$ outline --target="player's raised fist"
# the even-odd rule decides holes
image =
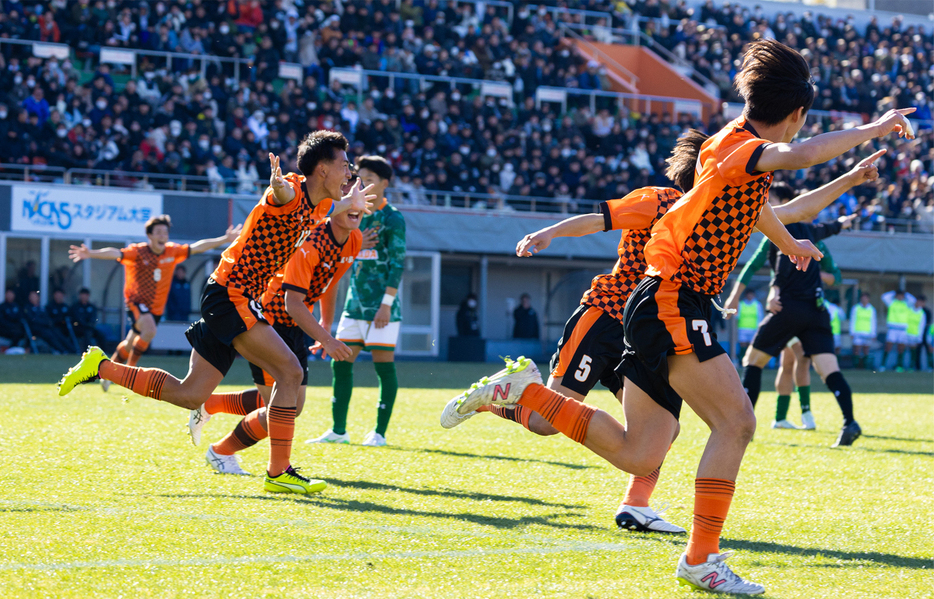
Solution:
[[[899,137],[903,137],[909,139],[914,139],[915,135],[907,116],[917,110],[913,108],[895,109],[890,110],[872,124],[876,127],[876,137],[881,137],[893,132],[897,133]]]
[[[70,246],[68,254],[71,260],[76,263],[82,260],[90,257],[90,251],[84,243],[79,246]]]

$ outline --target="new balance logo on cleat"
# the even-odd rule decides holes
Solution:
[[[504,387],[500,385],[496,385],[494,389],[493,393],[492,402],[500,401],[504,401],[508,398],[510,387],[511,389],[511,383],[507,383]]]
[[[718,581],[716,572],[712,572],[701,579],[701,581],[707,583],[710,589],[715,589],[719,586],[727,582],[726,578],[719,579]]]

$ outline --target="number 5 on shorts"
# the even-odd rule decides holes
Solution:
[[[706,346],[711,346],[711,338],[708,332],[708,324],[706,320],[692,320],[692,327],[694,331],[700,331],[703,336],[704,342]]]
[[[592,359],[589,355],[584,355],[581,359],[578,370],[575,372],[574,377],[577,380],[581,382],[586,382],[588,378],[591,371],[591,363]]]

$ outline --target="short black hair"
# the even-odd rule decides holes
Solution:
[[[311,176],[318,164],[324,161],[333,161],[336,157],[336,152],[348,150],[348,141],[341,133],[328,130],[320,130],[311,133],[305,137],[299,145],[297,155],[297,163],[299,171],[307,178]]]
[[[685,193],[693,188],[694,180],[699,153],[702,145],[710,137],[697,129],[690,129],[678,139],[671,155],[665,161],[667,165],[665,176]]]
[[[356,166],[357,170],[362,169],[367,169],[377,175],[380,179],[388,181],[392,179],[394,171],[390,163],[384,158],[380,156],[370,155],[359,158],[356,162]]]
[[[54,288],[52,294],[53,292],[53,295],[57,293],[61,293],[63,294],[65,293],[64,289],[60,288]]]
[[[163,214],[150,218],[145,224],[145,230],[147,235],[151,234],[156,226],[160,225],[164,225],[171,229],[171,217],[167,214]]]
[[[794,191],[788,183],[780,181],[772,184],[770,188],[770,193],[774,193],[782,203],[792,200],[795,195]]]
[[[86,287],[82,287],[79,291],[78,294],[80,295],[85,294],[90,295],[91,291],[87,288]]]
[[[735,79],[734,84],[738,93],[745,100],[744,116],[748,119],[770,125],[778,124],[794,111],[803,106],[805,114],[811,107],[815,98],[815,91],[811,78],[808,63],[797,51],[775,40],[767,39],[751,43],[744,58],[742,69]]]

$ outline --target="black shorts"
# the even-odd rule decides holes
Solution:
[[[550,367],[552,376],[562,379],[561,385],[568,389],[585,396],[600,382],[615,395],[621,388],[620,381],[614,370],[619,362],[624,349],[623,328],[621,323],[599,308],[582,305],[577,308],[566,324],[563,335],[551,360]]]
[[[778,356],[791,338],[796,337],[800,339],[805,355],[809,356],[826,353],[830,354],[834,353],[834,341],[829,312],[824,308],[817,305],[816,301],[783,300],[781,312],[768,313],[760,324],[752,341],[753,348],[771,356]]]
[[[212,365],[225,376],[229,371],[237,355],[236,351],[232,345],[224,343],[217,338],[203,318],[191,324],[185,334],[193,350]]]
[[[624,313],[625,352],[617,370],[618,375],[629,379],[675,417],[679,418],[682,400],[668,382],[668,356],[695,354],[701,363],[726,353],[711,326],[712,297],[684,288],[680,284],[654,277],[645,277],[628,299]]]
[[[273,327],[289,348],[297,357],[303,372],[303,376],[301,385],[307,385],[308,375],[308,344],[304,333],[299,326],[284,326],[276,322]],[[271,386],[275,383],[274,379],[260,367],[250,363],[250,367],[254,383],[258,385]]]
[[[262,307],[258,301],[245,294],[241,290],[221,285],[210,279],[204,289],[201,299],[202,320],[209,327],[215,338],[225,345],[231,345],[234,338],[250,329],[259,322],[268,323],[262,312]]]
[[[149,314],[154,318],[155,324],[159,324],[162,315],[152,313],[146,305],[132,302],[126,302],[127,317],[131,320],[131,327],[136,333],[140,333],[139,329],[136,327],[136,323],[144,314]]]

